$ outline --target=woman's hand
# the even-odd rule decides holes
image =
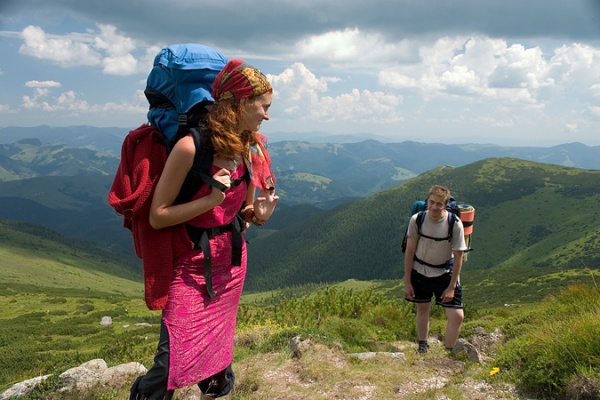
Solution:
[[[223,168],[213,175],[213,178],[217,181],[221,183],[228,189],[230,188],[231,184],[231,171]],[[213,186],[211,192],[210,196],[212,201],[213,201],[215,206],[220,204],[224,201],[225,197],[225,193],[218,188]]]
[[[274,210],[279,197],[274,194],[274,189],[267,190],[263,189],[259,192],[258,196],[254,202],[254,216],[259,220],[266,222],[272,214]]]

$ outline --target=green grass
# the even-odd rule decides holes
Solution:
[[[109,363],[117,364],[133,356],[133,359],[149,363],[156,344],[158,330],[159,314],[148,310],[140,296],[130,297],[108,293],[94,292],[89,293],[87,290],[51,289],[44,293],[37,287],[19,286],[15,289],[4,286],[0,291],[0,368],[3,372],[0,377],[0,388],[5,388],[17,382],[40,375],[57,373],[95,358],[103,358]],[[100,322],[104,316],[110,316],[113,321],[112,325],[101,327]],[[152,323],[154,327],[136,326],[137,323]]]
[[[111,366],[136,360],[147,366],[151,365],[158,336],[159,313],[147,310],[141,298],[115,295],[87,297],[88,290],[51,289],[44,293],[37,287],[20,286],[17,290],[5,287],[0,293],[0,347],[1,391],[15,383],[42,374],[56,374],[94,358],[102,358]],[[476,375],[491,382],[508,382],[516,384],[520,389],[547,399],[560,398],[580,381],[598,381],[600,368],[600,292],[595,285],[569,287],[537,304],[516,307],[468,308],[462,336],[467,337],[481,327],[490,332],[499,326],[507,333],[508,341],[498,349],[497,357],[483,368],[484,372],[467,369],[455,377],[456,382],[444,390],[436,389],[414,398],[438,398],[442,395],[460,399],[459,381]],[[265,305],[257,305],[258,294],[243,299],[239,314],[236,338],[235,363],[241,365],[254,364],[264,356],[280,354],[281,360],[289,358],[289,342],[292,337],[300,336],[325,347],[346,353],[393,350],[398,342],[410,343],[415,341],[413,306],[389,296],[379,287],[394,286],[388,282],[369,282],[347,281],[344,285],[306,288],[307,293],[301,296],[269,294]],[[442,333],[445,323],[444,311],[434,306],[431,322],[431,335]],[[322,380],[324,371],[319,369],[318,363],[304,365],[305,379]],[[244,392],[244,387],[252,386],[251,377],[244,376],[237,399],[253,399],[251,390]],[[120,398],[124,393],[99,389],[105,399]],[[106,315],[113,317],[113,325],[100,327],[100,319]],[[356,374],[370,374],[368,365],[356,364]],[[493,367],[500,367],[500,373],[493,377],[486,374]],[[53,381],[48,381],[46,395],[54,389]],[[142,321],[152,326],[134,326]],[[390,383],[379,383],[383,389]]]
[[[502,369],[506,371],[509,378],[531,393],[539,393],[560,398],[578,381],[590,381],[600,385],[600,304],[600,289],[594,285],[577,285],[561,291],[507,322],[505,330],[512,337],[502,348],[495,363]]]

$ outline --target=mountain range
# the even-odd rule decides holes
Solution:
[[[552,147],[509,147],[485,144],[465,144],[457,145],[411,142],[389,143],[373,140],[354,142],[322,143],[313,135],[310,141],[270,141],[269,148],[278,182],[278,192],[283,202],[289,205],[310,204],[326,210],[353,199],[362,198],[394,186],[436,167],[446,165],[458,167],[488,158],[507,157],[563,166],[595,170],[600,169],[600,146],[591,147],[578,143],[569,143]],[[28,128],[0,127],[0,181],[9,181],[44,176],[113,175],[118,165],[121,144],[127,131],[121,128],[98,128],[86,126],[60,128],[43,126]],[[320,136],[321,142],[327,138]]]
[[[490,301],[514,302],[514,297],[522,299],[532,296],[537,299],[542,293],[532,292],[543,280],[543,293],[566,281],[581,279],[587,268],[598,269],[600,249],[600,217],[592,211],[600,202],[600,171],[569,167],[506,157],[490,157],[461,166],[439,166],[372,194],[363,188],[363,196],[351,200],[332,197],[340,204],[317,208],[326,201],[330,186],[323,185],[315,196],[315,204],[298,204],[282,201],[267,227],[253,229],[248,235],[250,260],[246,291],[256,292],[296,285],[343,281],[347,279],[373,280],[402,278],[403,272],[400,244],[413,202],[426,196],[428,188],[435,183],[448,185],[459,202],[471,204],[476,208],[473,248],[463,274],[465,282],[472,281],[470,292],[483,299],[485,294],[498,296]],[[122,258],[126,268],[141,277],[139,260],[134,258],[130,232],[122,227],[122,219],[105,202],[112,179],[110,174],[69,176],[45,176],[0,182],[0,218],[43,225],[89,246],[98,245]],[[294,143],[286,142],[272,152],[283,161],[282,169],[305,168],[311,176],[337,176],[338,185],[345,168],[335,165],[345,159],[346,169],[367,157],[362,152],[380,146],[372,142],[343,145]],[[293,185],[282,172],[279,176],[280,187]],[[49,147],[40,142],[37,154],[49,154]],[[296,156],[304,152],[314,158],[309,163]],[[314,145],[321,151],[307,151]]]

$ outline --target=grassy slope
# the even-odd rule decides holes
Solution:
[[[474,204],[476,211],[473,250],[465,267],[465,279],[471,270],[477,279],[466,284],[488,279],[487,274],[497,270],[496,280],[491,282],[503,289],[508,281],[514,282],[565,270],[581,270],[584,265],[597,269],[600,259],[600,235],[596,228],[600,223],[600,214],[588,211],[589,204],[600,204],[600,191],[597,186],[600,171],[589,171],[510,159],[497,159],[478,162],[461,168],[441,167],[403,184],[370,197],[347,204],[274,233],[266,240],[255,240],[249,248],[250,266],[247,289],[259,291],[276,287],[285,282],[334,282],[354,278],[362,280],[381,279],[401,279],[403,275],[403,260],[399,248],[408,218],[410,206],[415,199],[423,197],[432,183],[443,183],[449,186],[459,201]]]
[[[17,230],[9,224],[0,223],[0,240],[2,244],[0,251],[0,263],[2,267],[0,271],[1,282],[5,285],[26,285],[51,288],[94,289],[92,290],[111,294],[138,295],[143,287],[141,281],[141,273],[138,275],[99,255],[70,247],[66,244]]]
[[[156,330],[152,327],[136,326],[139,322],[157,322],[158,314],[147,309],[144,303],[141,276],[133,273],[106,258],[72,247],[60,240],[23,232],[12,224],[0,223],[0,340],[0,371],[0,391],[17,382],[35,376],[63,370],[94,358],[102,357],[110,360],[116,349],[123,345],[123,338],[138,334],[153,335]],[[136,339],[137,348],[148,355],[149,361],[155,344]],[[111,316],[114,324],[102,328],[99,323],[104,316]],[[130,352],[136,351],[132,345]]]

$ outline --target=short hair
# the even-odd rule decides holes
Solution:
[[[443,200],[444,204],[447,204],[449,200],[451,195],[450,190],[446,187],[439,185],[434,185],[430,188],[428,196],[432,196],[432,195],[441,197]]]

